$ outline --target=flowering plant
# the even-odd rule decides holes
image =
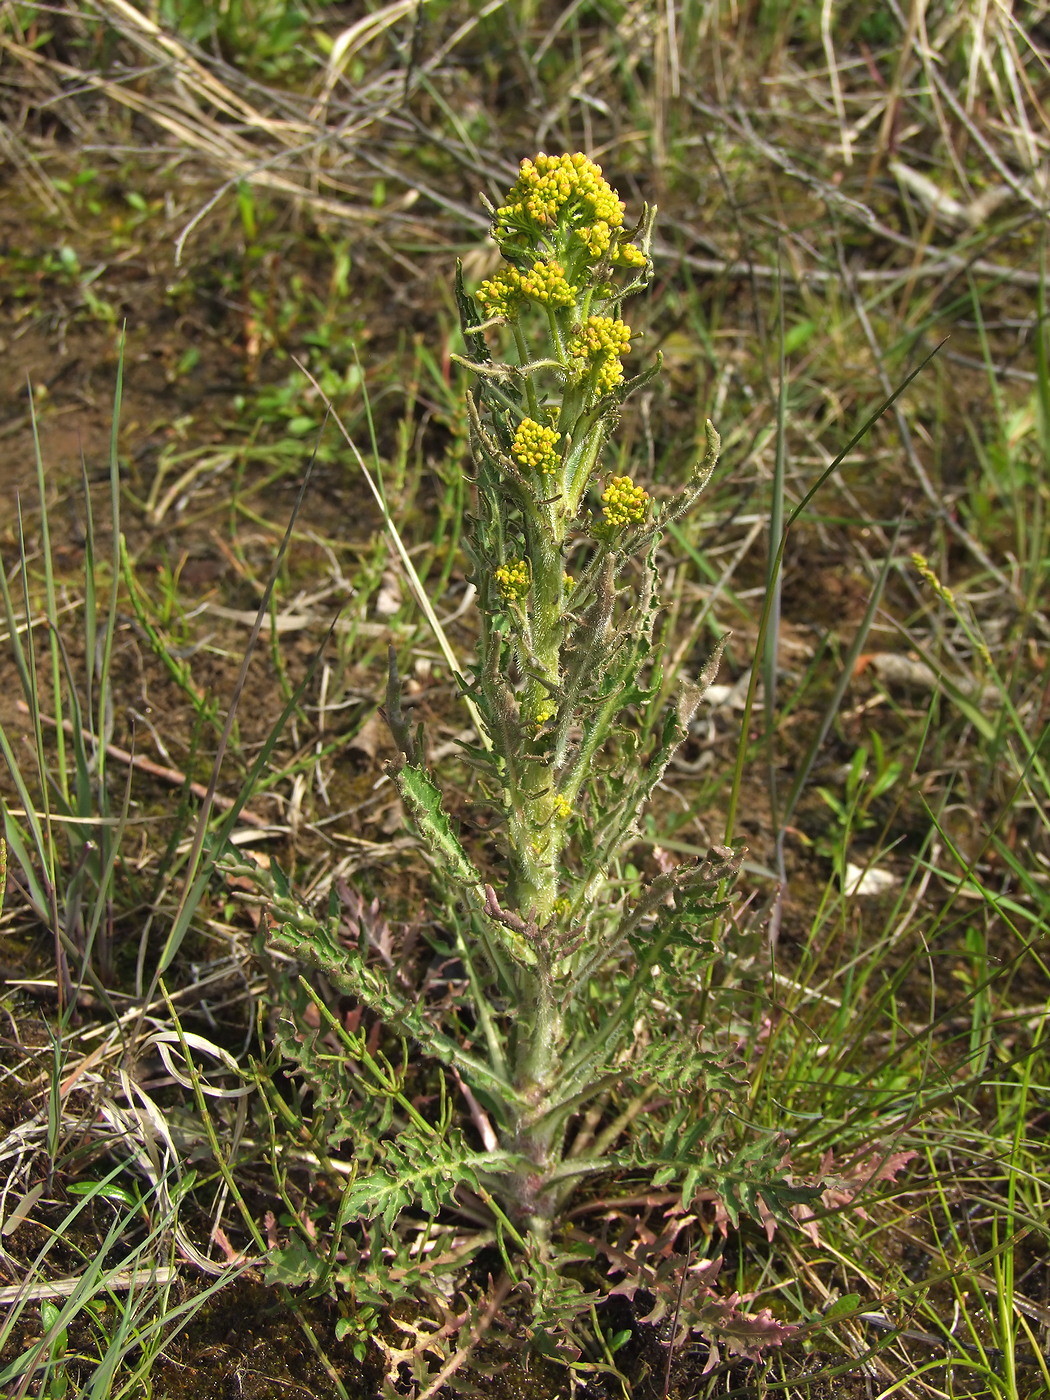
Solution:
[[[289,896],[275,898],[276,942],[323,969],[332,983],[405,1038],[440,1074],[438,1122],[414,1109],[400,1074],[320,1008],[345,1060],[312,1054],[300,1031],[285,1037],[285,1051],[313,1074],[323,1058],[329,1107],[372,1095],[385,1104],[383,1126],[367,1135],[345,1107],[332,1132],[353,1133],[357,1170],[340,1207],[342,1220],[381,1221],[396,1236],[399,1221],[463,1210],[492,1225],[513,1279],[529,1282],[537,1314],[562,1318],[589,1304],[589,1295],[562,1267],[573,1254],[559,1228],[567,1202],[588,1181],[624,1172],[674,1192],[682,1213],[712,1198],[729,1221],[742,1211],[781,1219],[803,1194],[783,1179],[780,1140],[737,1142],[731,1112],[740,1087],[727,1068],[731,1050],[701,1029],[697,993],[719,948],[716,933],[739,856],[726,848],[643,880],[627,860],[641,814],[683,739],[722,648],[666,709],[654,626],[659,606],[656,553],[666,526],[694,503],[718,460],[719,436],[708,423],[704,453],[678,494],[659,504],[630,474],[609,472],[603,457],[624,400],[659,369],[626,373],[637,336],[621,317],[623,301],[650,283],[652,210],[628,229],[623,205],[594,162],[579,154],[526,159],[504,205],[490,210],[502,267],[471,296],[457,278],[467,366],[475,491],[467,544],[477,590],[480,638],[467,691],[478,739],[464,750],[491,818],[483,838],[463,836],[402,708],[400,681],[392,658],[385,714],[400,753],[390,770],[427,853],[441,909],[439,953],[455,971],[437,1008],[379,960],[359,918],[311,919]]]

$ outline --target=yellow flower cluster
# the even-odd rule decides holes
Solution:
[[[533,722],[537,731],[557,714],[557,706],[551,699],[547,698],[539,702],[535,709],[533,716]]]
[[[531,228],[550,230],[560,225],[569,229],[585,246],[592,260],[596,261],[609,252],[615,265],[638,268],[646,263],[645,254],[634,245],[620,238],[625,206],[603,176],[601,167],[579,152],[572,155],[550,156],[541,153],[534,159],[521,161],[518,180],[509,192],[507,204],[496,211],[493,235],[501,245],[527,234]]]
[[[616,236],[608,224],[599,221],[590,225],[585,225],[574,230],[574,235],[583,243],[592,259],[597,262],[612,246],[611,262],[615,265],[623,267],[643,267],[646,262],[646,255],[635,245]]]
[[[621,320],[606,316],[591,316],[569,340],[568,351],[574,362],[573,377],[579,381],[588,376],[592,370],[597,370],[595,382],[599,392],[607,392],[623,381],[623,368],[620,358],[630,350],[631,328]]]
[[[630,476],[613,476],[608,486],[602,494],[603,512],[606,524],[615,529],[623,529],[640,523],[644,520],[650,498],[644,488],[636,485]]]
[[[563,794],[559,793],[553,796],[551,805],[554,816],[559,820],[564,821],[568,820],[572,812],[572,805]]]
[[[576,293],[566,279],[564,270],[561,264],[554,259],[547,262],[537,260],[530,271],[524,274],[518,273],[517,280],[521,295],[528,299],[554,306],[569,306],[575,302]]]
[[[492,278],[481,283],[476,294],[478,300],[492,316],[512,317],[523,301],[530,300],[550,306],[571,306],[575,302],[576,292],[568,282],[561,264],[553,259],[548,261],[536,260],[529,271],[524,274],[514,267],[504,268]]]
[[[529,417],[525,417],[517,428],[511,449],[513,457],[519,464],[545,474],[554,473],[560,465],[560,458],[555,449],[562,435],[548,427],[542,425]]]
[[[625,206],[602,176],[601,167],[582,154],[551,156],[541,153],[533,160],[526,159],[521,162],[518,179],[509,192],[507,205],[497,210],[496,238],[500,238],[505,224],[510,226],[509,231],[524,217],[541,226],[549,227],[557,223],[565,210],[571,206],[587,217],[589,222],[603,222],[614,229],[622,226]]]
[[[636,245],[624,240],[618,240],[611,261],[617,266],[639,268],[646,266],[647,261],[646,254]]]
[[[513,603],[525,597],[529,587],[529,577],[528,568],[524,560],[512,560],[496,569],[493,575],[505,603]]]
[[[509,317],[514,314],[520,301],[517,270],[512,268],[502,270],[493,277],[482,282],[476,292],[477,301],[493,316]]]

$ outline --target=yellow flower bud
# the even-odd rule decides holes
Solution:
[[[643,488],[636,485],[630,476],[613,476],[608,486],[602,494],[603,514],[606,525],[617,530],[643,523],[651,498]]]
[[[557,711],[557,705],[548,697],[538,703],[533,714],[533,723],[537,732],[550,720],[554,717]]]
[[[608,254],[615,266],[642,267],[646,260],[641,250],[621,238],[625,206],[603,176],[601,167],[580,153],[551,156],[541,153],[532,160],[521,161],[518,178],[509,192],[506,204],[497,209],[492,231],[497,243],[519,249],[535,243],[540,237],[553,234],[562,247],[566,237],[580,240],[592,262]]]
[[[562,435],[548,427],[542,425],[529,417],[525,417],[517,428],[511,449],[513,458],[521,465],[545,474],[552,474],[560,467],[561,461],[555,449]]]
[[[513,560],[495,569],[493,576],[505,603],[518,602],[526,596],[529,586],[529,578],[528,567],[524,560]]]
[[[631,328],[621,320],[606,316],[591,316],[569,340],[568,351],[573,363],[573,377],[579,382],[594,372],[596,388],[601,392],[607,392],[623,381],[623,368],[620,358],[630,350]]]

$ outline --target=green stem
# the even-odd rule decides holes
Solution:
[[[564,566],[561,537],[563,526],[554,507],[534,505],[525,514],[524,526],[531,570],[530,608],[531,662],[537,673],[524,688],[523,723],[537,735],[552,716],[562,677]],[[517,780],[508,782],[509,807],[509,841],[516,874],[514,893],[516,906],[524,916],[533,915],[541,927],[551,919],[558,890],[563,828],[555,813],[552,770],[546,755],[527,756],[520,766]]]
[[[528,348],[519,324],[515,319],[512,323],[512,332],[516,350],[519,357],[519,363],[522,367],[529,363]],[[540,410],[535,388],[530,375],[526,374],[524,378],[526,395],[529,409],[529,415],[534,418],[538,417]]]

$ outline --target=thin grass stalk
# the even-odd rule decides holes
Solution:
[[[274,558],[248,641],[217,747],[207,794],[201,807],[187,864],[182,891],[172,924],[154,971],[146,997],[147,1003],[153,1000],[161,978],[175,957],[189,928],[214,867],[214,855],[205,859],[204,852],[212,804],[217,790],[223,760],[235,720],[238,704],[246,683],[250,666],[268,610],[269,603],[311,476],[309,469],[302,482],[283,538]],[[213,837],[215,851],[220,852],[268,760],[284,724],[294,711],[313,676],[321,654],[319,649],[307,671],[259,750],[245,781]]]
[[[775,749],[783,569],[785,498],[787,466],[787,409],[788,379],[786,365],[783,285],[779,277],[776,282],[778,343],[775,450],[767,539],[767,571],[765,588],[768,616],[761,655],[763,690],[763,723],[766,754],[766,779],[773,828],[778,838],[775,845],[775,867],[777,883],[769,918],[767,936],[770,946],[775,948],[779,940],[782,904],[787,881],[783,842],[784,827],[788,819],[780,812]]]

